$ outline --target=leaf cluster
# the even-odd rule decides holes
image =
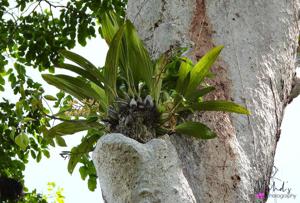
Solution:
[[[203,97],[210,92],[214,90],[214,87],[209,86],[198,89],[201,85],[206,77],[210,76],[210,69],[220,53],[223,47],[221,46],[213,48],[202,57],[200,61],[195,64],[189,59],[185,57],[171,56],[165,53],[158,60],[151,60],[149,54],[145,48],[131,22],[127,20],[123,21],[110,11],[105,16],[104,24],[106,27],[104,37],[109,45],[105,66],[102,68],[98,68],[81,56],[69,51],[65,50],[61,52],[64,56],[79,66],[63,63],[57,64],[58,67],[70,70],[78,74],[80,77],[73,77],[65,75],[58,75],[44,74],[43,77],[47,82],[67,92],[80,100],[85,99],[92,99],[100,103],[99,112],[95,112],[92,117],[98,116],[99,120],[104,120],[105,116],[110,116],[109,110],[115,110],[115,104],[120,101],[125,103],[130,101],[130,105],[142,98],[150,98],[149,103],[158,110],[161,115],[160,126],[169,132],[178,132],[185,133],[202,138],[212,138],[213,133],[209,131],[203,124],[189,122],[178,125],[177,120],[181,118],[181,112],[190,111],[224,111],[245,114],[250,114],[245,108],[229,101],[203,101]],[[189,128],[196,129],[197,133],[189,133]],[[171,119],[175,119],[175,123],[170,123]],[[68,124],[75,131],[81,131],[72,127]],[[83,124],[88,128],[88,124]],[[62,126],[67,124],[61,123]]]
[[[33,80],[22,73],[22,66],[18,66],[14,72],[12,69],[8,80],[12,90],[14,92],[17,102],[12,102],[4,98],[1,98],[0,103],[0,177],[8,177],[17,180],[23,184],[24,182],[24,177],[23,173],[30,156],[39,163],[43,156],[49,158],[50,154],[48,148],[48,141],[41,135],[44,128],[49,127],[49,119],[44,116],[43,112],[47,110],[42,106],[41,97],[44,91],[40,84],[34,82]],[[28,193],[27,196],[35,196],[34,194]]]
[[[204,96],[213,91],[214,87],[205,85],[204,80],[212,75],[210,70],[224,46],[215,47],[209,51],[195,64],[189,59],[181,56],[180,51],[175,54],[165,53],[160,58],[152,60],[137,33],[132,23],[128,20],[120,18],[114,12],[107,12],[103,15],[102,28],[102,34],[109,47],[104,67],[99,68],[78,54],[65,50],[59,52],[75,64],[62,62],[56,63],[56,67],[68,70],[77,73],[77,77],[62,75],[42,74],[45,81],[68,93],[81,101],[88,99],[100,103],[98,111],[91,112],[83,120],[74,120],[74,116],[54,127],[44,133],[48,138],[55,138],[85,130],[89,130],[87,135],[79,146],[72,148],[68,169],[71,174],[78,162],[86,164],[79,169],[83,179],[89,174],[91,179],[93,173],[87,171],[88,159],[88,152],[92,151],[95,144],[101,135],[121,129],[129,123],[131,118],[140,130],[145,122],[149,122],[151,115],[155,116],[155,126],[146,126],[146,130],[138,133],[144,134],[149,131],[157,136],[167,133],[178,133],[204,139],[211,139],[217,136],[212,130],[202,123],[185,120],[184,114],[196,111],[219,111],[249,114],[248,110],[241,106],[229,101],[205,101]],[[137,120],[135,112],[142,114],[142,123]],[[134,138],[138,137],[129,134],[125,134]],[[129,128],[135,128],[132,124]],[[94,188],[89,185],[90,190]],[[148,112],[158,112],[152,114]]]
[[[45,118],[40,108],[42,108],[40,99],[43,92],[39,84],[35,83],[30,79],[28,79],[26,84],[22,84],[21,80],[16,81],[16,84],[12,85],[15,92],[22,91],[23,93],[18,102],[12,103],[8,100],[4,99],[0,104],[0,148],[1,163],[0,166],[0,174],[3,176],[10,176],[23,180],[22,172],[24,169],[25,165],[28,161],[28,156],[30,155],[39,162],[43,155],[49,158],[48,143],[42,136],[43,128],[49,127],[49,119]]]
[[[13,1],[3,0],[0,6],[0,73],[4,73],[4,67],[7,63],[8,58],[13,58],[19,63],[27,66],[31,66],[37,68],[41,71],[47,69],[53,72],[53,62],[59,61],[59,50],[64,49],[70,49],[74,47],[77,42],[83,46],[86,46],[86,40],[93,37],[96,37],[96,33],[102,34],[102,21],[104,11],[112,10],[118,13],[119,16],[124,17],[127,0],[105,0],[101,1],[95,0],[82,1],[72,0],[57,2],[46,0],[35,1],[31,0],[17,0]],[[0,75],[0,91],[3,90],[3,81]]]

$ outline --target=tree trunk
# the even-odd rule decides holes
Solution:
[[[219,134],[217,139],[206,141],[195,139],[181,135],[176,135],[163,139],[165,143],[161,142],[164,153],[168,154],[164,160],[154,152],[149,153],[153,159],[146,159],[140,155],[141,151],[136,151],[129,162],[117,156],[102,158],[106,155],[118,154],[124,143],[119,142],[112,147],[102,150],[100,146],[108,140],[100,140],[94,153],[94,160],[99,176],[103,195],[109,203],[126,202],[173,202],[172,198],[163,198],[160,194],[176,195],[182,198],[183,202],[252,202],[256,200],[255,194],[264,193],[267,198],[269,183],[276,147],[280,134],[280,127],[283,116],[284,109],[290,98],[290,94],[295,73],[295,59],[299,29],[298,25],[300,4],[299,0],[257,0],[249,1],[227,0],[129,0],[127,15],[134,23],[153,57],[157,57],[161,53],[178,46],[191,48],[187,54],[196,61],[214,46],[221,44],[225,46],[218,61],[212,69],[216,76],[208,82],[216,86],[217,90],[208,95],[207,99],[222,99],[231,100],[247,107],[253,113],[249,116],[217,112],[197,113],[190,118],[202,121]],[[171,163],[170,168],[175,169],[171,172],[165,168],[157,174],[157,168],[164,163]],[[129,170],[123,170],[121,164],[116,161],[124,163],[134,163]],[[138,147],[139,143],[131,143],[131,149]],[[117,175],[111,172],[113,166],[115,171],[123,171]],[[147,168],[145,160],[149,161],[153,167]],[[154,148],[147,143],[145,148]],[[173,183],[170,178],[166,181],[166,177],[173,177]],[[175,190],[171,191],[169,187],[174,186]],[[135,198],[134,194],[138,194],[140,199]],[[172,151],[172,146],[176,147],[176,151]],[[137,192],[141,188],[147,189]],[[129,152],[121,149],[123,153]],[[124,192],[119,194],[113,192]]]

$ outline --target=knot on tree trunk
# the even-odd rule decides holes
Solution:
[[[120,203],[129,202],[134,203],[139,202],[160,203],[172,203],[176,202],[187,203],[191,203],[196,202],[191,189],[182,171],[181,164],[176,151],[167,134],[159,139],[154,139],[144,144],[138,142],[121,134],[114,133],[106,135],[99,139],[96,148],[93,153],[93,160],[98,174],[103,196],[106,202],[111,203]]]

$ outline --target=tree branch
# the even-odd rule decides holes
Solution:
[[[66,8],[66,6],[60,5],[55,5],[49,1],[47,0],[42,0],[50,6],[51,9],[51,7],[58,8]]]

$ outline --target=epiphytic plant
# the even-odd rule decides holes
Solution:
[[[185,121],[186,112],[201,111],[222,111],[249,114],[248,110],[232,102],[226,101],[204,101],[203,97],[215,88],[211,86],[203,86],[203,81],[210,74],[210,69],[224,46],[215,47],[208,52],[195,64],[189,59],[180,55],[180,51],[175,54],[166,53],[156,60],[152,60],[139,37],[134,27],[130,21],[121,19],[112,13],[106,13],[102,25],[103,35],[109,47],[104,68],[98,68],[81,56],[66,50],[61,51],[61,55],[78,65],[61,62],[57,63],[56,67],[69,70],[78,74],[78,78],[65,75],[58,75],[44,74],[43,77],[49,84],[53,85],[75,97],[77,102],[71,102],[70,108],[65,109],[57,115],[71,120],[61,123],[46,131],[45,135],[49,138],[56,138],[58,142],[64,143],[61,136],[85,130],[89,130],[87,135],[79,146],[72,149],[69,165],[69,171],[72,172],[76,164],[81,159],[75,154],[91,151],[98,138],[105,133],[112,132],[118,132],[144,143],[163,134],[179,133],[205,139],[210,139],[216,137],[215,133],[205,125],[199,122]],[[80,117],[85,119],[73,120]]]

